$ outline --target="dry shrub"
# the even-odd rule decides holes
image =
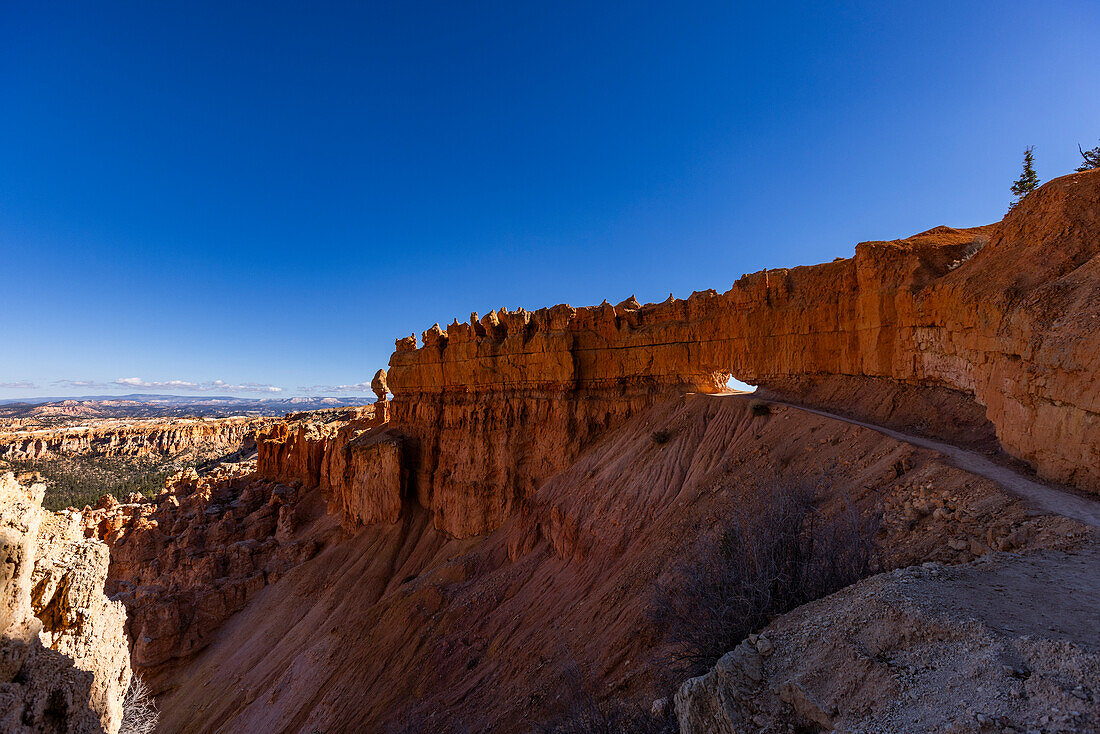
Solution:
[[[671,439],[672,433],[668,430],[661,429],[659,430],[654,430],[650,435],[652,442],[658,445],[662,445],[666,443]]]
[[[874,548],[874,538],[880,523],[878,516],[863,517],[849,503],[839,512],[826,515],[821,508],[823,481],[807,482],[775,480],[757,489],[753,510],[739,512],[729,523],[701,539],[690,559],[674,569],[671,581],[658,587],[651,608],[651,619],[670,645],[670,666],[681,674],[696,675],[706,671],[721,657],[751,633],[765,626],[772,617],[850,585],[869,574]]]
[[[749,407],[752,413],[757,416],[769,415],[771,411],[770,405],[762,399],[756,398],[749,401]]]
[[[548,720],[536,725],[536,730],[542,734],[674,734],[678,728],[671,705],[664,717],[657,717],[638,707],[613,699],[600,701],[585,685],[578,665],[571,654],[561,677],[563,687],[559,699],[559,712]]]
[[[123,701],[122,718],[119,734],[151,734],[155,729],[159,719],[159,713],[155,706],[155,701],[150,694],[150,690],[139,676],[133,675]]]
[[[639,708],[629,706],[618,701],[608,701],[600,702],[590,699],[577,702],[568,710],[554,719],[539,726],[538,731],[544,734],[664,734],[677,731],[674,720],[656,718]]]
[[[473,728],[468,726],[460,720],[455,719],[444,712],[428,713],[422,710],[418,710],[404,715],[383,727],[382,734],[472,734],[479,731],[488,731],[484,728]]]
[[[484,721],[470,721],[469,717],[479,716],[483,712],[456,711],[436,708],[420,702],[415,702],[404,710],[395,713],[390,720],[381,727],[380,734],[473,734],[492,730]],[[371,728],[372,732],[380,730]]]

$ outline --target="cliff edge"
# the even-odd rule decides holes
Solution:
[[[644,306],[634,299],[582,308],[560,305],[535,311],[503,309],[430,330],[397,341],[387,378],[393,394],[391,427],[403,433],[411,496],[434,513],[437,528],[461,538],[495,529],[543,479],[564,468],[595,438],[673,390],[721,392],[730,374],[796,401],[828,403],[827,396],[860,394],[879,411],[905,413],[905,403],[926,399],[951,408],[933,421],[947,427],[966,421],[980,434],[988,427],[1006,452],[1029,463],[1043,478],[1100,493],[1100,231],[1100,170],[1057,178],[1030,195],[999,224],[970,229],[939,227],[903,240],[859,243],[854,257],[820,265],[765,271],[741,277],[726,293],[707,291]],[[859,414],[860,401],[853,401],[842,407]]]
[[[77,734],[119,731],[123,699],[130,681],[129,651],[124,631],[125,611],[121,602],[109,601],[103,592],[110,557],[106,544],[85,538],[76,514],[47,512],[41,508],[43,485],[23,487],[8,473],[0,478],[0,645],[0,729],[6,732],[70,732]]]

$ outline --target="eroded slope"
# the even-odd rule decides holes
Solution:
[[[415,721],[432,731],[526,731],[563,705],[562,675],[575,665],[595,692],[647,704],[679,683],[663,672],[661,634],[647,620],[655,584],[673,570],[700,531],[729,516],[763,476],[778,471],[789,477],[829,475],[830,503],[882,508],[886,514],[883,565],[896,566],[925,560],[964,561],[991,549],[1072,545],[1078,527],[1062,518],[1034,516],[987,481],[941,463],[936,456],[865,429],[783,407],[770,416],[754,416],[746,398],[688,395],[661,402],[597,441],[576,463],[541,486],[523,510],[485,538],[449,539],[434,529],[429,512],[408,503],[398,523],[370,525],[330,545],[259,593],[221,629],[209,647],[165,681],[164,731],[272,730],[300,731],[383,730],[386,725]],[[654,441],[654,431],[668,432],[667,441]]]

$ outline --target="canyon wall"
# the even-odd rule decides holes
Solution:
[[[380,401],[375,404],[342,412],[338,417],[319,413],[305,413],[285,422],[275,424],[257,434],[257,475],[265,480],[311,489],[325,488],[330,512],[343,518],[345,525],[351,527],[378,522],[395,522],[400,512],[402,498],[407,490],[406,468],[410,462],[403,455],[404,442],[400,433],[384,430],[390,416],[388,401]]]
[[[643,306],[632,297],[615,305],[577,308],[561,305],[532,311],[503,309],[423,332],[421,345],[413,335],[398,340],[385,378],[394,397],[345,426],[308,420],[273,426],[259,438],[259,471],[267,479],[327,489],[331,509],[352,526],[396,519],[406,497],[432,512],[436,528],[456,538],[482,534],[500,526],[545,479],[562,470],[610,429],[675,391],[721,392],[731,374],[781,397],[984,448],[996,445],[1032,465],[1043,478],[1100,493],[1100,170],[1055,179],[1031,194],[999,224],[969,229],[936,228],[904,240],[859,243],[853,257],[819,265],[765,271],[740,277],[727,292],[706,291]]]
[[[104,505],[82,515],[86,534],[111,546],[109,591],[127,604],[135,664],[163,695],[167,730],[378,730],[391,721],[427,731],[459,730],[459,723],[430,718],[460,712],[482,717],[469,730],[528,731],[527,715],[553,706],[543,695],[582,666],[603,692],[645,697],[659,688],[658,668],[646,663],[661,635],[646,621],[654,587],[694,551],[698,536],[749,505],[763,476],[828,477],[832,508],[883,509],[887,566],[956,561],[1037,544],[1077,542],[1082,530],[1063,518],[1039,517],[990,482],[943,463],[942,457],[868,429],[778,405],[762,416],[746,398],[679,394],[720,392],[730,373],[799,401],[831,402],[888,423],[943,409],[942,424],[967,423],[977,440],[988,423],[1004,447],[1053,479],[1100,491],[1097,362],[1100,357],[1100,176],[1100,171],[1058,179],[1029,197],[1000,224],[966,230],[940,227],[902,241],[861,243],[852,259],[743,276],[726,294],[708,291],[644,306],[632,298],[613,306],[500,311],[399,340],[387,375],[376,376],[380,403],[337,417],[307,413],[258,431],[256,475],[178,475],[155,501]]]
[[[120,731],[124,695],[130,680],[130,659],[124,628],[126,617],[122,602],[108,600],[103,591],[108,572],[109,552],[105,543],[85,538],[76,513],[52,513],[42,509],[43,484],[23,488],[10,473],[0,477],[0,730],[7,732],[70,732],[77,734]]]
[[[670,389],[719,392],[730,375],[799,398],[797,377],[867,379],[868,390],[883,382],[955,393],[982,406],[1005,450],[1029,463],[1045,478],[1100,493],[1100,284],[1100,170],[1055,179],[1029,196],[999,224],[965,230],[940,227],[904,240],[860,243],[854,257],[816,266],[771,270],[741,277],[726,293],[707,291],[642,307],[635,299],[583,309],[561,305],[532,312],[503,310],[424,332],[419,349],[415,335],[398,340],[387,377],[394,396],[392,426],[405,435],[413,485],[420,504],[434,512],[437,528],[461,537],[496,528],[521,496],[573,459],[584,445]]]
[[[1074,522],[1032,511],[990,481],[946,464],[941,456],[868,429],[779,405],[759,416],[746,396],[682,395],[661,401],[603,434],[565,470],[546,480],[494,533],[458,540],[435,530],[433,515],[413,501],[404,502],[400,519],[327,536],[317,533],[333,516],[296,532],[294,540],[318,539],[325,547],[256,594],[217,629],[201,634],[206,648],[154,683],[163,715],[161,732],[233,731],[408,732],[527,734],[569,705],[573,688],[583,685],[596,696],[650,705],[683,681],[670,670],[664,631],[650,616],[659,588],[676,588],[706,536],[756,508],[775,470],[791,481],[819,480],[826,513],[882,510],[885,568],[935,561],[956,564],[998,550],[1067,547],[1088,532]],[[216,523],[197,505],[174,493],[181,503],[175,523]],[[147,577],[164,584],[175,567],[160,560]],[[197,546],[196,564],[210,552],[210,526],[205,547]],[[166,522],[161,531],[171,546],[176,531]],[[295,493],[299,509],[310,494],[301,487]],[[178,556],[187,559],[191,550],[180,541]],[[207,508],[234,506],[219,498]],[[128,555],[144,546],[135,536]],[[221,582],[196,584],[199,593]],[[135,594],[133,603],[154,602]]]
[[[296,487],[266,482],[254,476],[249,465],[226,465],[200,477],[194,470],[180,472],[168,478],[165,489],[157,498],[122,504],[106,495],[95,508],[77,514],[82,536],[101,541],[110,549],[110,571],[105,580],[105,591],[127,608],[126,625],[134,668],[157,693],[164,675],[209,644],[215,630],[267,586],[278,580],[285,571],[316,555],[322,545],[317,539],[304,537],[298,530],[326,514],[319,499]]]
[[[279,421],[275,418],[184,419],[165,421],[152,421],[110,422],[89,427],[62,428],[51,430],[0,432],[0,459],[17,460],[38,459],[61,455],[90,454],[106,456],[142,456],[152,454],[175,454],[199,447],[204,449],[224,448],[228,451],[240,448],[248,448],[256,432]]]

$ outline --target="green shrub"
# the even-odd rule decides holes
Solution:
[[[123,502],[132,492],[151,498],[163,490],[165,479],[179,468],[160,457],[108,457],[86,455],[52,457],[35,460],[8,461],[5,471],[39,473],[46,486],[43,502],[45,509],[60,510],[70,507],[81,508],[87,505],[94,506],[102,495],[110,495]]]

